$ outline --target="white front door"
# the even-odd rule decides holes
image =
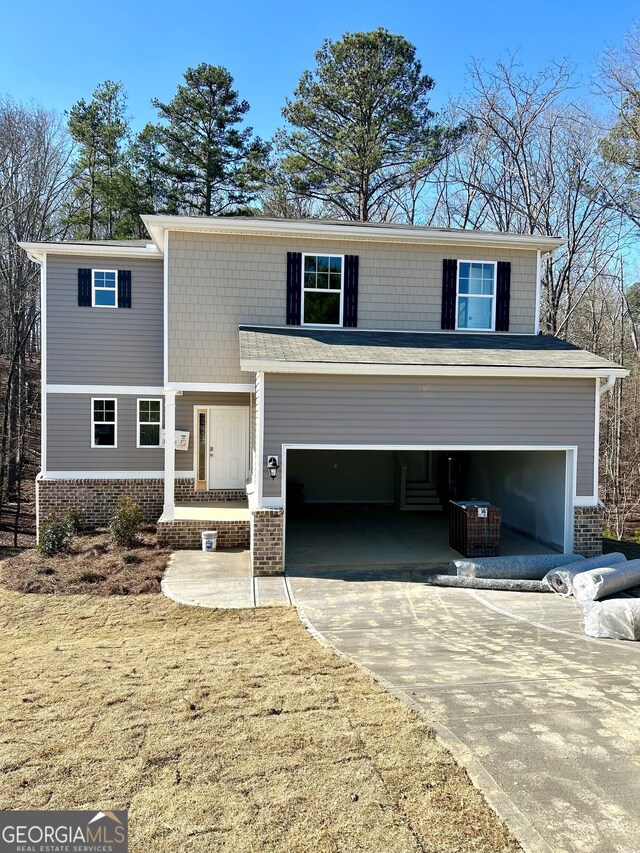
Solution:
[[[240,407],[209,407],[208,449],[209,459],[207,488],[212,489],[236,489],[245,487],[247,476],[248,445],[247,426],[247,409]]]

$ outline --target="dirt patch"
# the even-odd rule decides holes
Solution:
[[[52,557],[43,556],[34,548],[8,555],[0,565],[0,583],[9,589],[23,593],[66,594],[89,593],[102,596],[113,595],[129,595],[160,592],[160,583],[170,555],[170,549],[158,547],[154,528],[139,532],[135,548],[123,549],[114,545],[107,531],[99,531],[72,538],[68,552]]]
[[[312,639],[289,607],[227,612],[179,606],[158,595],[121,598],[27,596],[0,590],[0,621],[6,644],[0,658],[2,757],[0,809],[129,809],[130,851],[168,853],[210,850],[230,851],[384,851],[388,853],[495,853],[520,849],[449,754],[433,738],[426,724],[354,667]]]

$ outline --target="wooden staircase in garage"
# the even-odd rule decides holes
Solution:
[[[438,495],[437,491],[433,486],[426,482],[414,481],[405,481],[404,488],[404,493],[400,508],[403,510],[418,511],[441,511],[442,507]]]

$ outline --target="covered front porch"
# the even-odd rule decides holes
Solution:
[[[171,519],[160,517],[157,526],[158,544],[178,549],[201,549],[201,532],[215,529],[218,533],[217,547],[221,549],[234,548],[250,548],[250,512],[247,500],[224,501],[212,500],[211,501],[181,502],[174,505]]]

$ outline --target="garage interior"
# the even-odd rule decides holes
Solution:
[[[484,500],[501,509],[500,555],[562,552],[564,543],[566,466],[564,451],[328,450],[291,450],[287,452],[285,562],[287,570],[324,567],[363,566],[398,567],[446,565],[461,554],[449,547],[449,501],[454,500]]]

